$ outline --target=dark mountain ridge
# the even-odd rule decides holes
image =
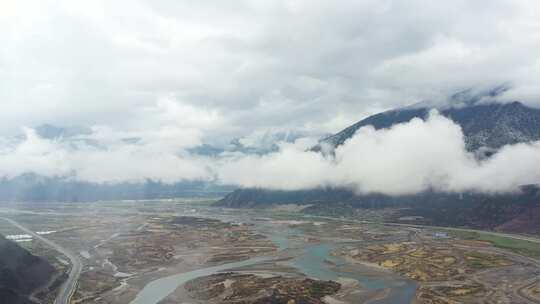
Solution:
[[[45,260],[39,257],[33,255],[21,247],[16,243],[7,239],[0,235],[0,295],[1,303],[20,304],[35,303],[28,299],[29,295],[37,289],[47,284],[56,271],[54,267]]]
[[[456,226],[483,229],[491,229],[521,233],[540,234],[540,187],[533,185],[521,187],[520,192],[504,194],[487,194],[471,192],[461,193],[444,193],[428,191],[412,195],[392,196],[381,194],[371,194],[357,195],[348,189],[319,189],[287,191],[260,189],[239,189],[229,194],[223,199],[217,202],[216,206],[235,208],[263,208],[286,204],[304,205],[303,213],[318,215],[346,216],[354,214],[363,209],[378,210],[389,208],[398,211],[385,219],[389,221],[397,221],[404,217],[422,217],[414,223],[439,226]]]
[[[508,144],[540,140],[540,109],[528,107],[517,101],[515,102],[505,103],[476,104],[469,106],[444,108],[439,110],[441,114],[451,119],[461,127],[465,136],[466,146],[469,151],[474,151],[481,148],[496,149]],[[322,146],[337,147],[353,136],[359,128],[370,125],[377,129],[388,128],[396,124],[407,122],[414,118],[426,118],[432,108],[420,107],[422,108],[411,107],[388,111],[371,116],[352,125],[339,132],[324,139],[313,149],[320,152]]]

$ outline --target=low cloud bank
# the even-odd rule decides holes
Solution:
[[[221,181],[250,187],[292,190],[325,186],[349,187],[358,193],[376,192],[393,195],[410,194],[430,189],[442,191],[452,191],[508,192],[514,191],[521,185],[540,182],[540,143],[507,145],[492,157],[486,160],[479,160],[471,153],[466,150],[463,134],[459,125],[433,111],[427,120],[414,119],[407,123],[396,125],[390,129],[376,130],[371,127],[365,127],[358,130],[354,137],[335,150],[335,156],[324,157],[316,152],[304,151],[302,145],[284,145],[280,152],[264,156],[255,156],[241,157],[225,163],[220,169],[219,176]]]
[[[70,177],[77,180],[99,183],[139,182],[148,179],[159,180],[168,183],[184,180],[205,180],[211,176],[204,160],[183,152],[184,146],[188,147],[200,143],[198,134],[192,130],[183,130],[167,128],[145,134],[145,138],[132,138],[132,134],[115,132],[106,128],[94,128],[92,135],[71,138],[67,140],[57,139],[52,140],[40,137],[33,129],[25,128],[25,139],[19,143],[12,144],[0,151],[0,177],[12,178],[25,173],[34,173],[40,175],[52,177]]]
[[[188,153],[186,149],[201,144],[200,133],[187,129],[168,128],[146,133],[140,138],[133,138],[131,133],[118,133],[106,128],[94,128],[92,133],[67,140],[41,138],[33,129],[25,129],[25,139],[11,144],[4,142],[0,151],[0,176],[10,178],[29,172],[47,176],[70,177],[74,179],[98,183],[109,182],[142,181],[147,178],[172,183],[184,180],[204,180],[247,187],[257,187],[273,189],[294,190],[321,187],[348,187],[358,193],[374,192],[394,195],[411,194],[430,189],[453,192],[461,191],[498,192],[514,191],[524,184],[540,183],[540,142],[505,146],[491,158],[480,160],[465,149],[464,135],[459,125],[433,111],[426,120],[415,119],[388,129],[376,130],[371,127],[360,128],[352,138],[336,149],[334,155],[323,155],[308,149],[314,142],[302,138],[293,143],[281,143],[279,151],[263,155],[249,155],[241,153],[225,153],[217,157],[203,157]]]

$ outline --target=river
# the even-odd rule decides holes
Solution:
[[[411,303],[414,298],[416,287],[416,282],[396,277],[383,276],[375,278],[372,276],[340,271],[338,267],[331,267],[328,261],[335,265],[344,265],[346,262],[329,254],[341,243],[337,242],[327,242],[315,244],[310,244],[296,241],[291,245],[290,236],[301,236],[302,232],[284,225],[273,225],[267,221],[262,223],[255,221],[247,214],[243,216],[233,215],[226,211],[219,213],[219,209],[213,209],[199,214],[228,221],[237,221],[248,222],[255,225],[256,229],[268,235],[277,246],[279,251],[287,250],[293,248],[301,252],[287,263],[309,277],[324,280],[335,280],[341,277],[357,280],[363,288],[370,290],[389,289],[389,295],[383,299],[371,302],[376,304]],[[248,266],[275,259],[275,257],[269,256],[265,257],[257,257],[242,261],[204,268],[157,279],[147,284],[130,304],[156,304],[173,292],[176,288],[189,281],[196,278],[239,267]]]

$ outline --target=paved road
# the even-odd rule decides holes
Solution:
[[[385,222],[384,225],[395,226],[411,227],[416,228],[427,228],[434,229],[449,230],[469,232],[475,232],[483,234],[507,238],[532,242],[536,243],[540,243],[540,238],[530,236],[518,235],[516,234],[502,233],[490,231],[473,229],[462,228],[446,227],[437,226],[417,225],[413,224],[391,223]]]
[[[11,219],[3,217],[0,218],[6,221],[28,234],[41,241],[55,250],[63,254],[68,257],[71,262],[72,266],[69,273],[68,279],[64,282],[59,291],[54,304],[69,304],[70,300],[72,296],[75,291],[77,284],[82,268],[82,264],[78,256],[74,254],[68,250],[53,242],[37,234],[31,230],[21,225],[15,221]]]

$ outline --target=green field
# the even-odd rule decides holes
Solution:
[[[460,239],[485,241],[489,242],[494,246],[498,248],[505,249],[512,251],[519,254],[535,258],[540,258],[540,243],[530,242],[532,241],[521,240],[499,236],[494,235],[486,233],[476,232],[471,231],[453,230],[448,230],[449,234]]]

